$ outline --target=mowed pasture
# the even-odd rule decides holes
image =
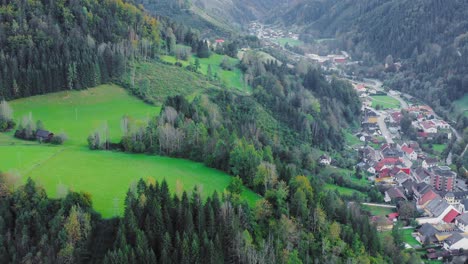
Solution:
[[[30,177],[43,187],[51,197],[61,197],[69,190],[90,193],[94,208],[106,218],[122,214],[124,201],[127,190],[140,179],[146,180],[152,178],[158,181],[166,179],[172,191],[179,194],[182,190],[191,191],[194,186],[199,186],[202,191],[202,195],[206,197],[216,191],[222,194],[232,178],[223,172],[206,167],[202,164],[186,160],[140,154],[130,154],[118,152],[92,151],[87,148],[86,139],[89,133],[107,123],[112,141],[118,141],[121,135],[120,122],[122,116],[128,115],[142,122],[146,119],[157,115],[161,108],[146,104],[130,95],[122,88],[112,85],[106,85],[83,91],[63,92],[26,98],[9,102],[18,118],[31,112],[35,120],[41,119],[47,129],[56,132],[65,132],[70,140],[60,147],[14,139],[12,132],[0,135],[0,170],[18,176],[18,185]],[[260,197],[246,188],[241,196],[252,206]]]
[[[396,99],[386,95],[373,95],[375,96],[371,96],[372,100],[372,107],[376,108],[378,106],[376,105],[380,105],[383,109],[398,109],[400,106],[400,102]]]

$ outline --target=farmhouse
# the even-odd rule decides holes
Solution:
[[[42,142],[51,142],[49,141],[53,139],[54,134],[46,130],[44,130],[38,129],[36,132],[36,139]]]
[[[320,155],[319,162],[320,164],[325,165],[330,165],[331,163],[331,157],[330,157],[326,155],[322,155],[321,157]]]

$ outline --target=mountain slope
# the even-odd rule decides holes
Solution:
[[[0,71],[0,97],[13,98],[21,97],[68,89],[78,89],[95,86],[113,79],[121,74],[125,67],[125,59],[130,56],[153,56],[159,44],[159,33],[156,20],[146,15],[143,11],[132,5],[119,0],[108,0],[104,1],[90,0],[88,1],[2,1],[0,7],[0,63],[3,67]]]

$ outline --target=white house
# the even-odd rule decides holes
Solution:
[[[438,163],[437,159],[435,158],[427,158],[422,162],[422,166],[424,169],[428,169],[433,167],[437,165]]]
[[[455,218],[455,223],[459,229],[463,231],[464,232],[468,232],[468,213],[463,213],[465,214],[459,215],[459,216]]]
[[[444,248],[448,250],[455,250],[464,249],[468,249],[468,238],[464,235],[466,234],[455,233],[454,234],[444,241]]]
[[[325,165],[330,165],[331,163],[331,157],[330,157],[326,155],[322,155],[321,157],[320,155],[319,162],[320,164]]]
[[[402,150],[408,158],[410,160],[417,160],[417,154],[415,150],[414,152],[414,149],[409,147],[405,145],[403,145]]]

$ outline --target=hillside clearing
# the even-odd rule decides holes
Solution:
[[[29,176],[45,188],[47,194],[53,197],[61,197],[69,190],[90,193],[94,208],[105,217],[111,217],[122,214],[124,201],[127,190],[140,179],[154,178],[159,182],[166,179],[171,190],[179,194],[184,190],[191,191],[194,186],[200,186],[203,196],[207,197],[215,191],[221,194],[232,179],[228,174],[205,166],[201,163],[180,159],[139,154],[129,154],[120,152],[92,151],[87,148],[87,136],[96,129],[102,129],[105,123],[109,126],[110,139],[117,143],[122,135],[120,127],[122,116],[127,115],[142,123],[159,114],[160,108],[145,103],[130,95],[123,88],[113,85],[103,85],[98,87],[81,91],[68,91],[10,101],[17,120],[21,120],[21,116],[32,114],[35,120],[41,120],[46,128],[56,133],[65,132],[70,139],[63,145],[57,146],[13,139],[13,131],[6,134],[0,134],[0,170],[18,176],[17,184],[24,183]],[[245,189],[241,196],[253,207],[258,199],[258,195],[249,190]]]

